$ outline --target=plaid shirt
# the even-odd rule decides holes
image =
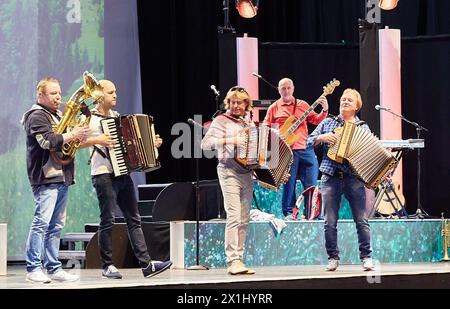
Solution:
[[[327,155],[329,145],[324,143],[322,149],[323,147],[323,155],[321,164],[319,168],[321,172],[330,176],[333,176],[337,170],[341,171],[347,174],[353,174],[353,171],[348,163],[340,164],[335,161],[331,160]],[[331,132],[336,128],[341,126],[340,122],[334,119],[330,118],[326,118],[322,123],[317,126],[315,130],[311,133],[307,139],[306,143],[306,147],[314,146],[316,140],[319,135]],[[371,131],[368,125],[364,123],[360,127],[366,130]],[[358,117],[356,117],[356,121],[360,121]]]

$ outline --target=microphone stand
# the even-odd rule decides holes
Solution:
[[[199,232],[200,210],[200,201],[199,178],[199,160],[198,156],[195,156],[195,174],[196,172],[195,181],[195,195],[196,217],[196,265],[191,266],[186,269],[189,270],[208,270],[209,268],[205,266],[199,264]],[[192,119],[188,119],[188,122],[194,126],[194,148],[198,135],[199,134],[195,134],[195,127],[200,128],[202,133],[203,126]]]
[[[255,73],[252,73],[252,75],[263,81],[268,85],[273,88],[277,91],[278,91],[278,87],[277,87],[268,81],[260,75]]]
[[[212,120],[217,116],[222,113],[222,109],[220,108],[219,99],[220,94],[215,92],[215,99],[216,107],[216,111],[211,118]]]
[[[408,216],[408,218],[419,219],[432,218],[432,216],[428,215],[423,208],[421,204],[421,152],[420,148],[417,148],[417,209],[415,214]],[[408,123],[412,125],[416,128],[416,133],[417,139],[420,139],[421,131],[429,132],[429,130],[415,122],[411,121],[407,119],[403,116],[397,114],[389,109],[381,108],[381,109],[390,113]]]
[[[220,93],[216,92],[214,92],[215,96],[216,107],[216,111],[211,118],[213,121],[214,119],[214,118],[223,113],[223,111],[220,106],[219,101]],[[217,218],[211,219],[211,221],[214,220],[222,220],[221,213],[221,205],[218,201],[217,204]]]
[[[229,0],[223,0],[223,5],[224,21],[224,25],[223,27],[221,26],[218,27],[218,33],[222,34],[227,33],[235,33],[235,30],[231,25],[229,21]]]
[[[427,218],[431,218],[424,210],[422,207],[421,202],[421,192],[420,188],[421,182],[421,149],[417,147],[417,201],[417,209],[415,214],[411,216],[408,217],[413,218],[417,218],[422,219]],[[425,128],[421,126],[416,123],[414,123],[416,128],[416,131],[417,139],[420,139],[421,131],[423,130],[427,132],[429,131]]]

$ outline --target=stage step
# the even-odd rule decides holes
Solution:
[[[156,200],[160,192],[165,188],[171,184],[172,183],[166,183],[164,184],[148,184],[138,185],[138,199],[139,201],[143,201]]]
[[[94,235],[96,233],[65,233],[61,240],[61,244],[59,254],[59,259],[63,261],[67,261],[67,266],[72,269],[75,260],[82,268],[84,268],[86,258],[86,254],[85,249],[88,243]],[[81,242],[81,249],[76,251],[76,244]]]
[[[61,240],[61,246],[63,247],[67,247],[67,250],[75,250],[77,241],[78,242],[83,242],[83,250],[87,244],[94,235],[96,233],[65,233],[62,239]]]
[[[62,260],[75,260],[84,261],[86,258],[86,254],[84,250],[62,250],[60,251],[59,252],[59,259]]]

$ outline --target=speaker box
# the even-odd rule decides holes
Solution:
[[[154,260],[168,260],[170,257],[170,228],[169,223],[153,222],[150,223],[142,222],[142,228],[150,256]],[[119,268],[138,268],[140,267],[132,249],[131,245],[128,238],[128,234],[126,224],[122,223],[115,223],[113,226],[113,233],[112,237],[113,241],[112,248],[114,265]],[[98,230],[95,235],[90,240],[86,248],[86,268],[91,269],[97,269],[101,268],[101,262],[98,241]]]

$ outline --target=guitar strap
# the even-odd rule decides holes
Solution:
[[[294,106],[292,115],[295,116],[295,113],[297,105],[297,100],[298,99],[294,98]]]

